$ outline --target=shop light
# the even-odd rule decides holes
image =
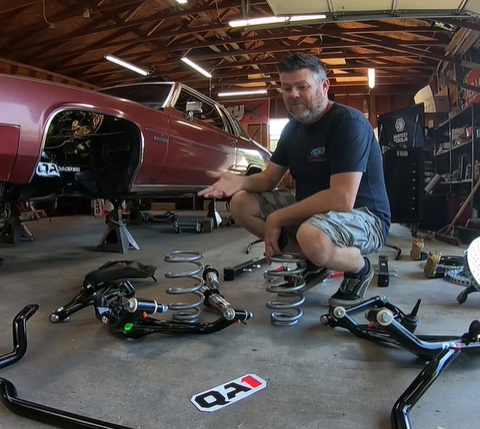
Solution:
[[[234,96],[251,95],[264,94],[268,93],[267,92],[266,88],[265,90],[252,90],[242,91],[232,92],[218,93],[218,97]]]
[[[373,68],[369,68],[368,71],[368,79],[370,89],[375,87],[375,69]]]
[[[185,57],[181,58],[181,60],[190,66],[198,71],[205,76],[209,78],[212,78],[212,75],[202,68],[189,59]]]
[[[132,64],[122,60],[114,56],[110,55],[106,55],[105,58],[107,60],[117,64],[131,70],[136,72],[144,76],[148,76],[150,73],[147,71]]]
[[[319,15],[314,15],[280,16],[273,16],[242,20],[238,20],[229,22],[230,27],[246,27],[258,25],[275,24],[279,23],[283,23],[287,24],[292,22],[311,21],[326,19],[326,15],[323,14]]]

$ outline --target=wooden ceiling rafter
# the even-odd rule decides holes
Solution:
[[[122,83],[141,82],[146,79],[105,60],[105,54],[115,55],[153,72],[149,78],[172,79],[191,84],[193,88],[205,89],[211,81],[179,60],[185,55],[213,74],[211,82],[216,87],[242,87],[250,84],[268,87],[278,85],[276,66],[279,58],[288,52],[309,52],[326,61],[332,83],[332,89],[365,87],[366,83],[357,81],[366,75],[367,68],[377,68],[377,86],[385,88],[394,84],[407,87],[427,85],[440,61],[462,64],[462,59],[446,54],[446,49],[451,43],[455,29],[467,28],[480,31],[478,20],[463,18],[455,19],[424,19],[394,18],[355,22],[339,20],[305,25],[282,25],[260,28],[231,28],[228,21],[244,18],[245,0],[189,0],[185,6],[172,1],[146,0],[48,0],[48,23],[43,18],[41,0],[0,1],[0,49],[0,57],[45,69],[98,86],[108,86]],[[249,18],[273,15],[266,0],[250,0]],[[11,17],[18,14],[24,22],[17,22]],[[49,22],[55,23],[56,29],[49,28]]]
[[[177,45],[169,49],[162,49],[160,53],[165,54],[178,52],[182,53],[188,51],[191,53],[193,49],[198,49],[207,48],[212,45],[222,45],[227,42],[223,40],[213,41],[184,46]],[[340,43],[339,42],[314,44],[308,46],[309,49],[316,47],[327,49],[331,48],[335,49],[343,47],[351,47],[355,43],[355,46],[369,46],[372,44],[366,40],[361,42]],[[82,73],[86,73],[86,67],[93,67],[103,63],[103,57],[97,60],[93,60],[79,65],[74,65],[61,69],[61,72],[75,73],[75,68],[82,68]],[[125,60],[134,62],[141,67],[142,65],[138,59],[145,54],[133,53],[127,54],[122,57]],[[209,54],[191,55],[192,59],[199,61],[207,60],[216,57]],[[269,48],[263,46],[258,48],[248,49],[248,54],[251,55],[255,53],[262,53],[266,50],[272,52]],[[427,43],[414,41],[407,41],[401,46],[422,46],[427,45]],[[278,42],[278,36],[270,36],[258,40]],[[429,46],[438,46],[445,47],[446,43],[438,42],[428,42]],[[286,39],[282,39],[283,48],[290,49],[291,45]],[[394,41],[387,41],[381,46],[398,46]],[[222,56],[231,53],[231,51],[219,53],[217,56]],[[246,43],[249,39],[242,39],[235,43]],[[157,53],[152,51],[149,55],[153,56]],[[345,36],[344,40],[348,39]],[[298,49],[303,50],[303,47]]]
[[[345,54],[344,57],[347,60],[371,60],[387,58],[390,56],[398,56],[398,53],[394,52],[390,52],[386,51],[386,52],[378,54],[372,55],[350,54]],[[138,76],[133,77],[130,73],[130,77],[124,76],[121,78],[117,78],[102,80],[102,85],[108,85],[108,86],[122,83],[123,82],[129,82],[127,83],[137,82],[145,79],[144,77]],[[324,55],[319,55],[319,59],[325,58],[329,58],[333,56],[328,53]],[[413,57],[414,58],[418,57],[418,54],[407,54],[406,57],[409,58]],[[105,76],[112,75],[111,73],[107,73],[98,73],[98,76]],[[170,64],[163,64],[166,65],[177,64],[173,60]],[[273,64],[278,63],[274,59]],[[166,76],[169,77],[170,73]],[[436,68],[433,65],[432,68]],[[92,79],[89,76],[88,79]],[[215,80],[215,77],[212,78]],[[269,59],[270,63],[272,63]]]
[[[184,29],[175,31],[173,33],[169,32],[165,34],[160,34],[153,37],[139,39],[124,40],[116,42],[112,42],[104,45],[103,48],[108,49],[129,44],[132,46],[142,45],[146,41],[164,39],[170,37],[174,38],[182,35],[186,36],[191,35],[191,29],[185,28]],[[309,27],[301,29],[303,31],[297,35],[302,36],[308,35],[311,36],[332,36],[336,35],[340,37],[345,34],[349,34],[351,33],[358,34],[367,33],[364,31],[357,31],[357,29],[349,29],[333,28],[326,29],[322,28],[306,29]],[[298,27],[281,30],[277,29],[269,32],[271,34],[266,34],[263,32],[256,32],[257,36],[243,35],[239,36],[237,43],[243,43],[244,40],[249,41],[250,38],[256,38],[260,39],[265,38],[269,40],[271,39],[289,37],[293,36],[295,31]],[[89,46],[81,50],[77,51],[77,54],[90,53],[98,49],[91,50]],[[385,32],[386,28],[379,26],[377,30],[370,30],[369,33],[375,33],[378,31]],[[178,47],[178,49],[191,49],[195,47],[193,44],[192,46]],[[448,40],[444,40],[444,44],[448,44]],[[131,60],[135,58],[127,58]],[[176,49],[177,47],[172,48]]]
[[[68,34],[64,36],[31,43],[27,40],[23,45],[18,45],[24,49],[28,49],[42,45],[46,47],[50,44],[58,42],[68,42],[80,37],[86,36],[90,36],[107,31],[117,31],[124,30],[128,28],[141,26],[145,24],[154,23],[163,20],[171,20],[176,18],[207,11],[209,12],[216,11],[215,6],[210,5],[191,10],[173,11],[166,13],[159,13],[149,17],[126,22],[119,25],[115,24],[104,26],[78,34],[72,37]],[[227,23],[220,23],[206,28],[200,27],[194,30],[204,32],[213,30],[228,29],[229,27]],[[223,8],[234,8],[240,4],[240,0],[229,0],[229,5],[224,4]],[[251,0],[260,3],[265,3],[267,2],[256,0]],[[53,17],[51,22],[56,22]],[[193,29],[189,29],[191,33]],[[67,16],[72,17],[72,15]]]

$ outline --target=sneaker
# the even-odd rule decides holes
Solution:
[[[334,307],[338,306],[349,307],[360,304],[364,299],[365,293],[374,275],[374,270],[372,265],[370,264],[369,272],[365,275],[361,276],[350,274],[345,274],[342,282],[338,290],[329,300],[330,307]]]
[[[307,267],[304,273],[304,277],[306,282],[305,288],[302,290],[305,292],[311,289],[328,278],[329,278],[333,271],[326,268],[317,266],[308,260],[306,261]]]
[[[306,263],[307,266],[303,274],[306,284],[302,291],[305,292],[311,289],[320,283],[326,280],[331,275],[332,271],[324,267],[320,267],[307,260]],[[286,286],[288,286],[290,282],[295,281],[288,277],[285,277],[286,282]],[[295,286],[292,283],[291,286]]]

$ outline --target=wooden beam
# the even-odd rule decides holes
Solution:
[[[189,53],[189,58],[198,63],[205,60],[215,59],[229,57],[237,57],[246,55],[273,53],[292,51],[305,51],[317,49],[325,50],[330,49],[358,48],[362,47],[367,48],[371,47],[370,42],[356,42],[347,43],[343,42],[323,43],[321,42],[312,44],[307,47],[303,46],[299,46],[293,42],[291,45],[283,45],[279,46],[271,45],[265,45],[259,48],[254,49],[250,49],[246,52],[242,50],[237,50],[218,52],[212,51],[204,54],[196,55]],[[92,67],[97,65],[103,63],[103,59],[61,68],[62,73],[68,73],[77,69],[81,69],[85,72],[85,67]],[[146,52],[123,55],[122,59],[137,62],[138,57],[146,55]],[[181,55],[169,60],[158,61],[156,64],[162,65],[179,63]],[[393,41],[382,44],[383,48],[389,47],[393,48],[397,47],[397,43]],[[412,46],[425,44],[414,41],[406,41],[401,45]],[[443,46],[438,42],[434,43],[430,42],[428,46]],[[324,58],[332,58],[332,53],[325,52]],[[151,52],[150,55],[155,55],[155,52]],[[385,52],[383,49],[378,54]],[[158,52],[158,54],[163,54],[163,52]],[[417,52],[416,56],[421,56]],[[400,53],[396,56],[402,56]]]
[[[425,69],[430,71],[429,76],[435,68],[436,64],[425,65],[425,64],[410,64],[392,63],[394,62],[385,65],[371,64],[360,64],[362,63],[343,65],[335,65],[327,66],[329,71],[338,70],[348,71],[349,70],[365,70],[371,67],[373,67],[380,71],[385,70],[395,70],[399,69],[404,70],[409,70],[417,76],[420,76],[426,74],[415,69]],[[224,65],[224,67],[215,69],[209,68],[210,71],[224,69],[228,68],[224,75],[229,76],[233,74],[238,75],[269,74],[277,74],[276,67],[269,68],[265,69],[261,68],[258,70],[250,68],[248,70],[240,69],[234,63]],[[97,79],[103,76],[110,76],[113,74],[111,70],[88,74],[84,74],[83,79]],[[175,76],[186,71],[179,69],[173,71],[169,71],[168,74],[171,79],[175,79]],[[260,63],[250,62],[249,67],[256,65],[260,66]],[[279,61],[277,60],[267,63],[270,64],[275,64]],[[214,78],[220,78],[219,75],[215,73]],[[333,73],[330,77],[336,77]]]
[[[74,38],[85,36],[90,36],[108,31],[116,31],[125,29],[131,27],[137,27],[147,23],[200,13],[211,12],[217,10],[217,5],[215,1],[213,4],[190,9],[185,9],[178,11],[160,12],[149,17],[121,23],[96,28],[79,35],[77,34]],[[55,43],[69,41],[73,40],[70,34],[39,42],[29,43],[23,43],[17,46],[27,49],[40,46],[48,46]],[[185,34],[189,34],[193,31],[200,32],[207,32],[213,29],[224,29],[231,28],[226,24],[219,23],[212,26],[201,26],[189,29]],[[228,0],[230,1],[218,4],[218,10],[229,9],[241,6],[241,0]],[[251,4],[266,4],[266,2],[259,0],[251,0]],[[8,49],[4,54],[11,53]],[[173,37],[173,34],[168,35]]]
[[[242,36],[228,39],[220,38],[197,43],[192,43],[176,44],[169,47],[163,45],[162,53],[166,53],[205,48],[212,46],[219,46],[232,43],[245,43],[294,37],[313,37],[317,36],[328,37],[333,37],[343,39],[349,34],[364,34],[357,28],[351,28],[329,27],[325,26],[318,28],[297,27],[301,31],[295,31],[291,29],[287,31],[270,31],[262,30],[256,31],[253,37],[250,31],[247,36],[243,35]],[[89,53],[99,50],[109,49],[127,45],[131,48],[143,45],[147,41],[159,40],[172,37],[171,32],[165,32],[161,34],[148,37],[110,42],[105,44],[95,43],[96,46],[89,46],[80,50],[50,55],[41,59],[47,61],[53,58],[60,59],[69,56],[74,53],[78,55]],[[435,39],[432,43],[448,45],[449,41]],[[378,29],[370,32],[374,33],[383,30]],[[228,35],[239,34],[230,31]],[[427,40],[419,43],[428,44]],[[432,33],[431,27],[425,27],[430,29]]]
[[[445,82],[446,84],[456,86],[463,89],[472,91],[478,93],[480,93],[480,87],[475,86],[461,82],[448,79],[446,79]]]
[[[37,3],[41,3],[43,1],[41,0],[16,0],[14,1],[9,1],[6,6],[3,7],[0,11],[0,15],[10,12],[15,11],[17,11],[26,7],[28,7]]]
[[[450,25],[457,27],[461,27],[473,30],[480,32],[480,25],[476,23],[472,22],[462,19],[457,19],[443,18],[441,19],[436,20],[438,21]]]
[[[383,39],[377,42],[368,37],[356,35],[347,37],[354,42],[362,43],[368,41],[370,42],[371,46],[393,50],[404,53],[412,54],[417,53],[421,57],[433,59],[438,61],[442,61],[456,64],[461,66],[480,70],[480,64],[473,63],[463,60],[461,57],[447,56],[440,54],[433,53],[433,52],[416,48],[411,44],[407,44],[403,41],[395,46],[383,41]]]
[[[279,81],[277,77],[271,77],[269,78],[250,79],[240,78],[236,79],[224,78],[212,82],[216,89],[222,88],[240,85],[267,84],[271,84]],[[417,84],[423,87],[429,80],[428,76],[418,77],[420,76],[404,76],[400,77],[376,76],[376,85],[390,85]],[[145,81],[145,77],[129,78],[106,80],[101,82],[95,81],[96,84],[103,87],[129,83],[130,82],[138,82]],[[195,88],[210,86],[210,80],[206,78],[202,80],[184,78],[182,79],[177,79],[177,81]],[[368,81],[366,78],[365,81],[341,82],[331,81],[331,87],[346,86],[368,86]],[[271,85],[269,89],[275,89],[276,85]]]
[[[381,59],[391,57],[399,57],[398,53],[394,53],[386,51],[385,53],[375,54],[348,54],[350,53],[342,54],[340,57],[346,60],[369,60]],[[87,74],[82,70],[67,75],[77,76],[82,79],[89,80],[105,74],[115,74],[115,70],[111,69],[97,73]],[[179,63],[178,59],[177,60],[166,61],[159,63],[150,63],[150,66],[155,67],[157,64],[160,65],[166,66]],[[278,63],[278,59],[260,61],[257,63],[253,61],[248,64],[256,64],[260,65],[267,64],[274,64]],[[336,56],[329,53],[315,55],[320,59],[329,58]],[[227,65],[234,67],[244,63],[224,63]],[[417,57],[418,55],[407,54],[402,56],[405,58]],[[208,69],[215,69],[215,67],[207,68]],[[63,74],[65,74],[65,70],[63,70]],[[138,65],[141,66],[140,62]]]

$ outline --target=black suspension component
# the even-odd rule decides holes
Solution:
[[[436,335],[415,335],[414,331],[418,325],[418,316],[421,300],[418,300],[411,313],[406,314],[396,306],[392,304],[383,296],[376,296],[348,309],[337,307],[331,309],[330,313],[322,315],[320,320],[324,325],[332,327],[341,327],[347,329],[358,337],[374,341],[387,342],[404,348],[428,362],[415,379],[402,394],[395,403],[391,411],[391,423],[392,429],[412,429],[409,415],[410,411],[453,360],[462,353],[480,353],[480,320],[472,321],[467,332],[460,336]],[[353,318],[353,314],[360,312],[366,311],[365,317],[369,323],[360,324]]]
[[[102,421],[39,404],[20,398],[15,386],[11,381],[0,377],[0,402],[13,413],[22,417],[63,429],[132,429],[128,427]],[[15,317],[12,324],[13,344],[13,351],[0,356],[0,368],[4,368],[17,362],[25,356],[27,349],[27,333],[26,324],[27,320],[35,314],[40,307],[36,304],[31,304],[24,307]]]
[[[243,323],[254,317],[250,311],[235,309],[223,296],[218,289],[219,279],[219,272],[211,266],[206,266],[202,274],[202,282],[197,292],[204,296],[203,303],[205,307],[215,309],[221,313],[221,317],[212,322],[193,321],[189,319],[183,320],[176,318],[163,320],[151,316],[166,313],[169,309],[168,305],[151,300],[137,298],[129,287],[124,293],[121,286],[117,296],[110,300],[106,295],[99,295],[95,300],[94,304],[96,318],[106,324],[113,333],[132,338],[138,338],[155,333],[172,334],[211,334],[224,329],[235,323]]]
[[[49,316],[50,323],[57,323],[67,321],[71,315],[89,306],[93,305],[95,298],[100,295],[103,295],[110,299],[116,296],[120,293],[120,288],[125,289],[125,284],[132,285],[128,279],[139,278],[152,278],[155,282],[157,281],[154,275],[157,267],[152,265],[145,265],[137,261],[125,260],[120,260],[116,261],[110,261],[104,264],[97,269],[86,274],[81,288],[78,294],[69,302],[55,310]]]
[[[27,350],[26,322],[38,311],[39,307],[37,304],[29,304],[22,309],[15,317],[12,323],[12,330],[13,350],[6,354],[0,356],[0,369],[4,368],[17,362],[23,358]]]

